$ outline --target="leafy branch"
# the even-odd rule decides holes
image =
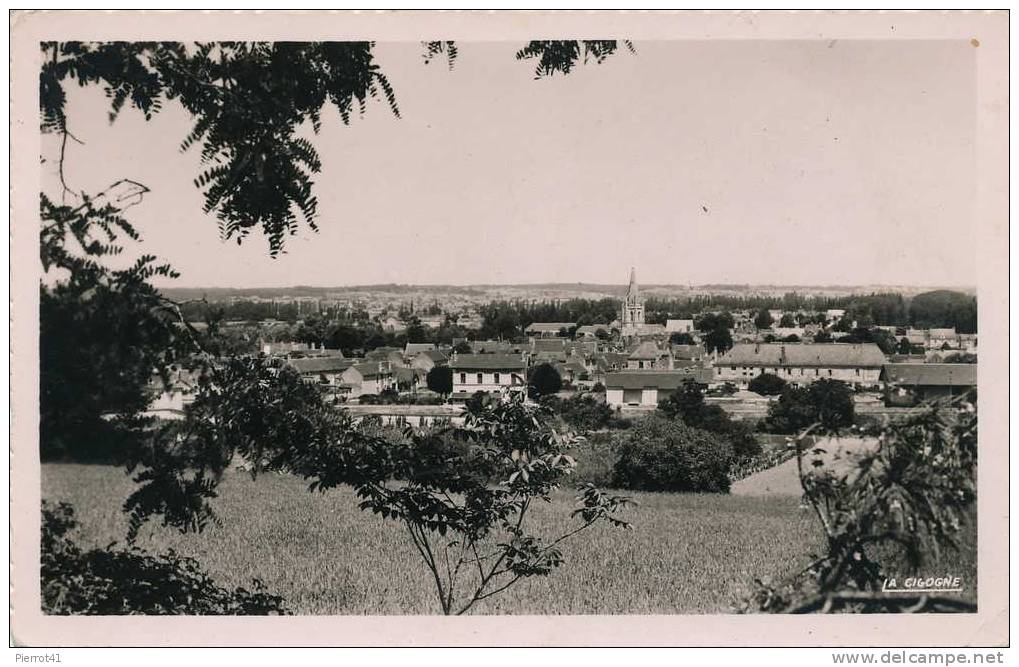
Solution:
[[[109,118],[112,123],[126,105],[139,110],[147,120],[159,112],[166,101],[177,101],[194,121],[179,147],[183,151],[200,146],[201,170],[192,182],[204,195],[204,211],[216,217],[223,238],[240,241],[252,231],[260,228],[268,240],[271,257],[284,251],[286,237],[296,233],[301,222],[317,230],[318,206],[313,177],[321,171],[321,160],[313,145],[297,133],[307,124],[317,135],[325,108],[332,106],[348,126],[354,113],[364,115],[369,100],[380,100],[396,118],[401,117],[396,92],[375,59],[374,42],[212,42],[42,42],[44,58],[39,80],[41,131],[61,133],[59,179],[65,194],[71,191],[65,180],[63,167],[68,137],[80,142],[67,127],[65,82],[72,81],[81,86],[101,86],[110,102]],[[517,59],[539,58],[539,76],[559,71],[567,74],[579,59],[601,62],[617,49],[615,41],[532,42],[517,54]],[[451,69],[457,57],[457,44],[451,41],[423,42],[425,63],[444,53]]]
[[[968,395],[945,402],[930,403],[918,414],[859,429],[858,434],[874,444],[854,453],[829,452],[820,446],[804,447],[811,433],[821,429],[820,423],[807,428],[791,444],[796,449],[797,470],[804,498],[813,510],[824,535],[826,551],[792,579],[777,587],[758,579],[758,590],[743,609],[800,613],[815,611],[904,611],[973,609],[973,604],[951,598],[889,594],[883,590],[887,562],[902,563],[912,572],[923,565],[930,554],[937,555],[943,548],[958,549],[960,531],[967,510],[976,498],[977,410]]]

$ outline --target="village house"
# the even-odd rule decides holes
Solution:
[[[564,359],[567,353],[566,348],[566,339],[560,338],[537,338],[531,340],[529,349],[530,355],[548,354],[561,355]]]
[[[614,408],[637,407],[652,408],[686,384],[690,382],[705,386],[711,383],[712,379],[711,369],[695,367],[678,370],[646,371],[622,371],[607,373],[604,379],[606,390],[606,403]]]
[[[260,347],[262,354],[269,356],[285,356],[295,352],[305,352],[311,349],[309,343],[291,342],[263,342]]]
[[[594,325],[589,325],[579,326],[576,331],[575,336],[578,338],[598,338],[599,335],[605,336],[611,333],[609,325],[599,324]]]
[[[825,313],[825,318],[827,323],[832,324],[839,322],[845,315],[845,309],[828,309]]]
[[[923,401],[952,398],[975,390],[977,386],[977,364],[923,364],[903,363],[901,364],[886,364],[881,371],[880,378],[884,385],[885,404],[891,406],[911,406]]]
[[[954,327],[950,328],[932,328],[928,330],[928,339],[927,343],[928,349],[936,350],[947,349],[956,349],[960,348],[960,343],[958,335]]]
[[[589,378],[592,383],[599,382],[603,382],[606,374],[612,372],[626,369],[629,354],[624,353],[614,352],[600,352],[591,356],[589,368]]]
[[[886,358],[877,345],[870,343],[862,344],[738,343],[715,362],[715,377],[717,382],[729,382],[744,387],[755,377],[764,373],[774,374],[792,384],[806,384],[820,378],[834,379],[859,386],[874,386],[878,384],[882,366],[886,363]]]
[[[573,384],[590,379],[590,374],[586,366],[578,359],[570,359],[564,363],[560,362],[554,365],[563,382],[569,384]]]
[[[691,361],[698,362],[709,358],[706,348],[702,345],[683,345],[675,344],[670,346],[670,350],[673,358],[680,361]]]
[[[545,338],[562,336],[564,331],[569,332],[577,327],[576,322],[535,322],[528,326],[524,331],[528,336],[533,337]]]
[[[441,314],[439,315],[423,315],[419,316],[419,321],[423,326],[431,328],[439,328],[445,323],[446,316]]]
[[[411,360],[411,367],[421,371],[427,373],[437,366],[444,366],[448,364],[449,358],[444,351],[432,349],[420,352]]]
[[[197,375],[185,369],[175,367],[169,372],[168,383],[164,383],[164,379],[157,374],[153,375],[149,382],[149,392],[153,397],[143,415],[160,419],[178,420],[184,418],[186,407],[194,401],[198,380]]]
[[[465,315],[457,318],[457,325],[462,328],[468,330],[477,330],[483,328],[483,320],[480,316],[474,315]]]
[[[413,392],[417,390],[418,386],[424,384],[424,373],[418,369],[398,367],[399,368],[391,368],[396,389],[401,392]]]
[[[342,383],[342,376],[345,371],[353,366],[358,361],[353,359],[347,359],[339,357],[314,357],[291,359],[286,363],[301,375],[306,380],[325,385],[338,386]]]
[[[383,330],[392,333],[401,333],[406,331],[406,325],[397,317],[391,315],[379,321]]]
[[[482,341],[473,341],[469,342],[471,349],[474,354],[519,354],[530,348],[530,344],[526,343],[522,344],[499,340],[484,340]]]
[[[420,352],[428,351],[436,349],[435,343],[414,343],[408,342],[405,346],[403,354],[405,359],[410,360],[414,359]]]
[[[364,354],[364,361],[384,362],[393,367],[401,367],[406,365],[402,349],[395,347],[379,347]]]
[[[526,362],[521,354],[457,354],[449,363],[453,371],[453,398],[464,398],[481,391],[496,392],[522,390],[526,389]]]
[[[627,369],[633,370],[656,369],[660,369],[665,370],[671,368],[671,361],[668,352],[659,348],[657,344],[650,341],[639,344],[630,354],[627,360]]]
[[[366,361],[349,367],[342,373],[341,380],[342,384],[350,388],[350,396],[355,397],[368,394],[379,394],[388,389],[396,389],[396,381],[391,366],[383,361]]]
[[[667,319],[665,326],[666,333],[686,333],[693,334],[695,330],[694,325],[694,321],[691,319]]]
[[[926,330],[920,329],[910,329],[906,329],[904,336],[912,346],[920,346],[927,347],[928,335]]]

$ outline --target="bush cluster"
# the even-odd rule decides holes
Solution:
[[[548,396],[541,399],[543,404],[555,411],[571,429],[581,432],[588,432],[611,428],[627,428],[631,422],[627,419],[622,418],[606,403],[589,394],[577,394],[564,399],[557,396]]]
[[[750,382],[748,386],[749,391],[757,393],[763,396],[771,396],[781,394],[787,384],[785,380],[775,374],[767,373],[763,373],[753,378]]]
[[[423,395],[407,394],[401,394],[394,389],[387,389],[377,394],[366,394],[358,397],[358,402],[363,405],[438,405],[443,403],[442,397],[437,395],[421,394]]]
[[[762,425],[765,429],[773,433],[793,434],[814,424],[818,424],[826,430],[833,431],[850,426],[854,423],[855,413],[851,387],[844,382],[822,378],[805,387],[785,387],[778,400],[769,405],[768,414]]]
[[[729,472],[733,459],[733,452],[729,443],[713,433],[688,426],[681,421],[654,414],[638,422],[622,439],[618,448],[618,460],[614,466],[613,485],[619,488],[649,491],[688,492],[728,492],[730,487]]]
[[[730,446],[735,460],[740,461],[749,459],[759,454],[761,449],[751,427],[744,423],[732,420],[720,406],[706,404],[701,388],[696,384],[688,383],[659,404],[658,411],[667,418],[679,420],[690,427],[707,431],[715,435]]]

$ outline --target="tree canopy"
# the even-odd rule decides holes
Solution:
[[[224,238],[241,240],[255,229],[263,230],[272,256],[283,250],[286,236],[296,233],[301,222],[316,230],[319,202],[313,191],[313,176],[321,171],[321,159],[312,144],[298,132],[307,123],[317,134],[325,107],[334,107],[347,125],[355,113],[364,114],[369,100],[382,100],[393,115],[400,116],[396,93],[374,57],[375,42],[43,42],[43,64],[40,74],[40,113],[43,132],[61,132],[65,144],[69,133],[64,84],[101,85],[110,100],[110,120],[114,120],[126,104],[150,118],[171,101],[179,103],[193,120],[191,131],[181,140],[181,150],[198,147],[203,167],[193,182],[204,194],[204,211],[215,215]],[[570,72],[579,61],[602,62],[619,48],[615,40],[529,42],[515,54],[518,60],[536,60],[535,78]],[[444,52],[452,65],[457,53],[453,42],[426,42],[425,63]]]

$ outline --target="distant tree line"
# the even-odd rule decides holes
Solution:
[[[183,316],[190,321],[203,321],[212,309],[220,319],[227,321],[260,321],[274,319],[292,324],[312,322],[296,340],[343,348],[356,349],[411,342],[451,343],[452,338],[469,336],[482,339],[519,339],[527,327],[536,322],[570,322],[580,326],[611,323],[618,318],[619,301],[613,298],[593,299],[576,298],[562,301],[497,300],[480,307],[481,329],[470,331],[457,326],[455,315],[437,329],[421,326],[416,314],[437,315],[441,309],[435,302],[417,310],[403,306],[397,314],[409,327],[404,334],[388,333],[372,323],[366,310],[331,307],[315,313],[304,312],[296,303],[277,303],[240,300],[210,305],[201,301],[188,302],[182,305]],[[975,333],[977,322],[976,297],[955,291],[938,290],[923,293],[909,299],[900,294],[884,293],[838,297],[812,298],[792,292],[780,297],[756,296],[696,296],[677,299],[649,298],[646,303],[646,322],[664,324],[667,319],[697,319],[702,324],[706,313],[721,313],[732,326],[728,311],[749,310],[755,313],[758,328],[802,326],[809,323],[826,323],[816,313],[832,309],[846,310],[846,316],[842,331],[849,332],[854,321],[860,329],[875,326],[907,326],[919,328],[954,327],[959,333]],[[805,312],[798,315],[788,313],[776,321],[767,314],[769,309]],[[719,339],[710,346],[724,350],[732,344]],[[322,321],[335,325],[328,331],[322,331]],[[710,331],[722,328],[711,326]]]
[[[880,326],[908,326],[918,328],[954,327],[959,333],[975,333],[977,324],[977,296],[949,290],[936,290],[919,294],[911,298],[895,293],[878,293],[833,297],[813,298],[795,293],[788,293],[781,297],[759,296],[727,296],[705,295],[676,299],[648,298],[646,302],[646,321],[653,323],[664,323],[666,319],[690,319],[699,313],[744,310],[759,312],[771,309],[790,311],[822,312],[831,309],[846,310],[846,320],[855,321],[859,327]],[[781,322],[781,326],[803,325],[816,318],[795,318]]]

